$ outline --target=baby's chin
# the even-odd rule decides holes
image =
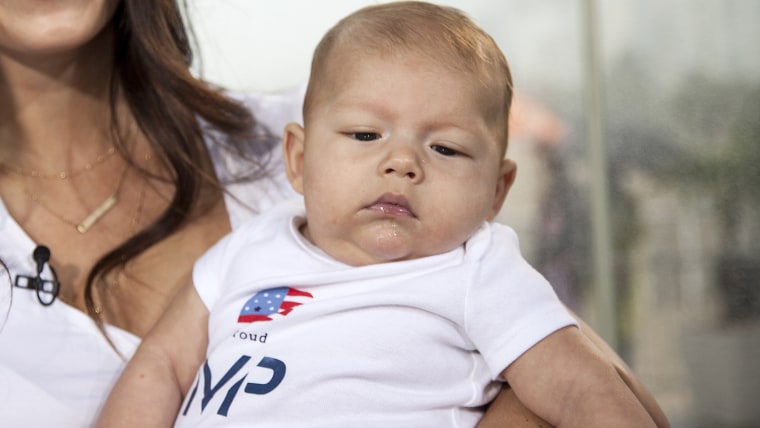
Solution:
[[[381,225],[375,225],[367,230],[363,230],[354,237],[344,254],[334,255],[340,261],[347,264],[357,266],[414,259],[431,255],[419,251],[418,245],[425,239],[415,235],[401,226],[392,222],[386,222]]]

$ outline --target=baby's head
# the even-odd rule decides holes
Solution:
[[[294,188],[305,196],[308,224],[302,229],[305,236],[336,259],[354,265],[411,259],[446,252],[464,243],[485,221],[493,218],[499,210],[515,176],[515,163],[505,159],[508,115],[512,96],[512,84],[508,64],[492,38],[458,10],[420,2],[398,2],[366,7],[346,17],[328,32],[316,49],[304,106],[304,129],[294,124],[288,126],[283,140],[288,174]]]
[[[449,68],[474,84],[473,89],[479,91],[483,109],[490,124],[502,132],[505,151],[508,131],[507,125],[513,93],[513,84],[510,70],[506,59],[494,40],[462,12],[454,8],[414,1],[401,1],[365,7],[344,18],[328,31],[317,46],[313,56],[310,79],[302,111],[307,122],[313,105],[323,97],[330,98],[351,72],[351,65],[367,56],[387,58],[415,56]]]

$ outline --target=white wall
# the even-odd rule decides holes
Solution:
[[[375,0],[188,0],[188,12],[199,40],[203,62],[203,68],[196,68],[206,79],[233,89],[250,90],[269,92],[288,88],[303,82],[307,79],[312,50],[327,29],[344,16],[361,7],[382,2]],[[443,0],[437,2],[462,9],[493,36],[507,56],[517,80],[522,75],[536,77],[545,72],[554,72],[554,68],[545,66],[547,56],[556,64],[559,57],[574,56],[575,48],[568,49],[568,43],[572,44],[578,19],[573,16],[574,3],[563,0],[543,0],[537,4],[526,4],[520,1],[466,0]],[[567,79],[577,76],[572,67],[562,67],[563,73],[555,73],[555,77]]]

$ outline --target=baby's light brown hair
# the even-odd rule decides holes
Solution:
[[[513,93],[513,84],[510,70],[505,57],[493,39],[460,10],[454,8],[416,1],[401,1],[365,7],[345,17],[327,32],[315,49],[303,110],[304,120],[308,123],[311,108],[320,97],[327,97],[342,82],[334,77],[345,71],[341,64],[346,55],[355,55],[359,61],[363,55],[378,55],[411,54],[419,55],[473,79],[488,116],[486,120],[499,132],[505,151],[508,134],[508,119]]]

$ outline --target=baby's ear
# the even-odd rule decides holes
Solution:
[[[303,195],[303,167],[304,151],[305,133],[303,127],[294,122],[285,126],[284,130],[282,143],[287,176],[294,190]]]
[[[517,167],[514,161],[506,158],[502,160],[496,185],[494,197],[488,220],[493,220],[499,212],[516,177]]]

